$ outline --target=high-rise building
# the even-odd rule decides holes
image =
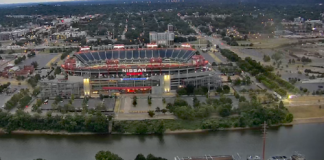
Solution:
[[[174,29],[172,24],[168,24],[168,31],[170,32],[174,32]]]
[[[174,32],[173,25],[169,24],[168,26],[168,30],[165,32],[151,32],[149,33],[150,43],[155,43],[159,45],[173,45],[174,43]]]

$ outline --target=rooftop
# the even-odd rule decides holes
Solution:
[[[55,83],[82,83],[83,81],[83,77],[79,76],[68,76],[68,77],[67,81],[64,76],[65,75],[56,75],[56,78],[52,80],[45,79],[40,82]]]

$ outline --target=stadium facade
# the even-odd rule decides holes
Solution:
[[[147,47],[153,47],[151,48],[124,49],[123,45],[115,45],[119,46],[112,50],[100,51],[85,51],[74,53],[74,56],[67,59],[61,67],[67,74],[82,78],[82,83],[74,83],[82,85],[76,89],[80,92],[79,96],[93,96],[96,94],[110,95],[116,93],[144,93],[161,94],[173,91],[188,84],[192,84],[197,87],[202,86],[206,86],[210,90],[215,88],[220,85],[221,81],[218,74],[215,73],[209,66],[207,61],[201,55],[197,55],[195,50],[185,45],[181,48],[154,48],[155,45],[148,44]],[[60,79],[60,85],[68,84],[70,85],[68,77],[64,80]],[[67,96],[73,92],[67,92],[59,91],[60,95]],[[43,81],[45,82],[40,83],[44,85],[48,82]],[[46,95],[54,95],[50,93]]]

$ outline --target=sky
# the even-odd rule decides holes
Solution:
[[[67,1],[72,1],[70,0],[0,0],[0,4],[8,4],[19,3],[23,3],[38,2],[57,2],[62,1],[60,2]]]

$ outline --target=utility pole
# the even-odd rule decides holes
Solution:
[[[265,160],[265,151],[266,137],[266,121],[264,121],[263,128],[263,160]]]

